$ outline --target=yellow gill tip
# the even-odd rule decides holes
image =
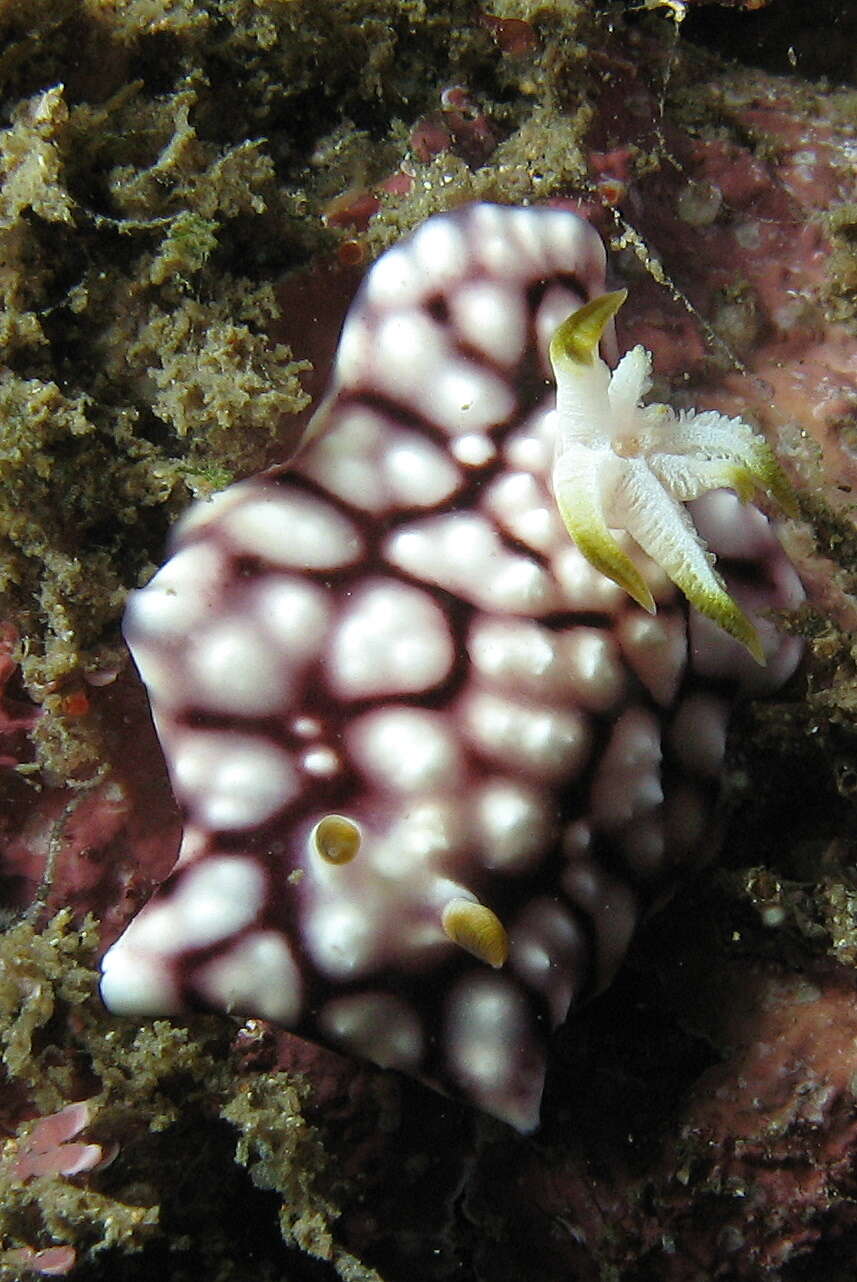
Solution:
[[[747,616],[730,597],[729,601],[732,608],[728,617],[722,625],[726,631],[744,645],[755,661],[762,667],[766,666],[766,658],[758,632]]]
[[[442,915],[442,925],[444,932],[450,940],[478,959],[497,969],[502,967],[508,957],[508,936],[502,923],[491,909],[470,899],[458,897],[447,902]]]
[[[325,862],[335,865],[342,865],[351,861],[358,853],[361,843],[361,832],[359,826],[346,816],[331,814],[326,816],[317,823],[312,834],[312,842],[316,852]]]
[[[742,503],[747,503],[752,499],[758,484],[757,476],[745,466],[736,465],[729,473],[728,484],[734,491]]]
[[[742,502],[749,501],[757,489],[763,491],[789,516],[794,518],[800,514],[796,492],[777,459],[771,446],[756,433],[752,446],[735,465],[727,483],[736,493]]]
[[[758,664],[762,667],[767,667],[767,661],[758,632],[751,624],[751,635],[743,642],[751,655]]]
[[[598,345],[607,325],[627,298],[627,290],[623,289],[601,295],[589,301],[566,318],[554,333],[550,345],[550,357],[553,365],[563,360],[579,364],[591,364],[597,353]]]
[[[743,645],[760,666],[766,666],[766,658],[758,632],[746,614],[724,588],[720,588],[716,593],[693,589],[679,582],[677,584],[685,594],[691,605]]]
[[[567,530],[580,552],[592,567],[610,579],[631,596],[634,601],[650,614],[654,615],[657,611],[654,598],[639,569],[610,533],[608,528],[599,521],[587,519],[593,514],[578,513],[573,503],[561,501],[559,505],[560,513]]]
[[[771,447],[765,444],[763,456],[764,461],[758,473],[763,488],[789,517],[795,518],[799,517],[799,506],[796,492],[776,458]]]

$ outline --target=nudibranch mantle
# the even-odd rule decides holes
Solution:
[[[602,448],[573,413],[575,362],[636,408],[648,371],[638,354],[611,377],[596,345],[616,356],[604,291],[605,249],[593,228],[570,211],[476,205],[431,219],[382,257],[369,273],[345,322],[330,386],[295,460],[194,506],[175,529],[170,560],[128,604],[125,634],[144,683],[186,826],[175,870],[104,957],[102,997],[117,1013],[167,1015],[203,1006],[272,1020],[310,1038],[415,1075],[529,1132],[538,1124],[548,1037],[575,1003],[610,981],[642,912],[681,869],[712,854],[712,825],[730,706],[743,693],[772,691],[794,671],[800,646],[777,633],[764,611],[796,605],[803,592],[764,515],[724,489],[693,502],[693,525],[719,560],[726,595],[757,636],[767,667],[681,596],[667,574],[611,525],[620,489],[603,480],[586,492],[566,466],[569,452]],[[599,572],[570,537],[584,500],[601,543],[587,551],[612,577]],[[750,436],[718,478],[746,494]],[[559,406],[551,380],[551,357],[559,375]]]

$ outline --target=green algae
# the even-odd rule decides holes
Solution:
[[[823,221],[833,247],[828,270],[828,285],[825,295],[826,312],[829,319],[846,325],[853,333],[857,324],[857,202],[843,202],[829,211]]]
[[[42,933],[23,922],[0,936],[0,1046],[2,1050],[2,1089],[5,1098],[15,1097],[24,1110],[48,1115],[80,1095],[81,1056],[90,1041],[99,1016],[92,1000],[96,977],[93,967],[98,937],[90,920],[77,932],[70,927],[70,912],[64,911]],[[24,1181],[16,1176],[14,1166],[18,1137],[6,1142],[0,1158],[0,1240],[4,1250],[66,1244],[96,1252],[110,1247],[139,1248],[157,1224],[157,1208],[127,1204],[94,1187],[73,1183],[59,1176],[41,1175]]]
[[[330,1196],[323,1191],[328,1160],[319,1133],[303,1118],[301,1103],[306,1094],[299,1081],[284,1073],[268,1073],[242,1084],[222,1109],[220,1115],[239,1129],[236,1160],[248,1168],[255,1187],[274,1190],[283,1198],[278,1220],[284,1241],[294,1244],[310,1256],[332,1263],[343,1282],[381,1282],[379,1273],[362,1263],[336,1241],[334,1227],[340,1213]]]
[[[471,167],[448,152],[424,163],[412,158],[413,190],[405,197],[387,197],[366,241],[372,255],[436,210],[480,196],[511,201],[544,198],[585,180],[581,141],[589,124],[585,34],[592,12],[577,0],[519,1],[506,12],[535,22],[542,43],[526,56],[506,57],[462,0],[431,6],[409,0],[145,0],[3,0],[0,9],[0,582],[4,615],[14,617],[26,642],[20,654],[25,689],[46,711],[35,734],[38,759],[51,778],[85,781],[98,769],[102,746],[95,716],[74,723],[64,712],[64,692],[83,672],[117,665],[117,622],[126,590],[147,578],[161,558],[167,527],[189,500],[274,461],[288,418],[305,407],[303,354],[268,338],[280,315],[274,285],[286,272],[336,244],[322,217],[330,201],[394,171],[408,152],[408,133],[450,83],[478,84],[481,105],[504,135],[489,165]]]
[[[247,1218],[264,1211],[257,1188],[280,1200],[279,1225],[285,1241],[333,1264],[346,1282],[369,1282],[378,1276],[335,1242],[335,1225],[340,1213],[326,1185],[322,1138],[302,1112],[308,1089],[300,1076],[282,1071],[246,1074],[230,1046],[239,1022],[202,1016],[183,1024],[162,1019],[139,1025],[109,1017],[96,997],[98,938],[90,919],[76,930],[66,909],[41,931],[22,922],[0,936],[0,1092],[22,1117],[50,1115],[72,1100],[89,1099],[91,1119],[85,1133],[87,1142],[118,1146],[118,1156],[105,1170],[71,1180],[57,1174],[21,1179],[15,1175],[14,1160],[30,1128],[25,1120],[0,1153],[0,1270],[5,1250],[61,1244],[73,1245],[82,1263],[106,1251],[142,1253],[137,1277],[149,1276],[147,1263],[166,1245],[192,1259],[213,1258],[223,1277],[243,1276],[242,1246],[211,1220],[211,1208],[219,1204],[226,1181],[230,1197],[245,1204]],[[197,1173],[191,1189],[185,1177],[190,1165]],[[253,1183],[242,1174],[248,1166]]]
[[[194,148],[187,116],[194,95],[185,90],[142,108],[157,154],[153,164],[135,165],[123,140],[131,94],[115,110],[122,133],[96,142],[90,131],[104,131],[107,112],[68,106],[62,87],[36,94],[13,113],[13,123],[0,137],[0,171],[5,180],[0,206],[0,242],[6,267],[0,282],[6,318],[0,388],[0,585],[29,645],[21,652],[22,669],[28,692],[53,712],[51,698],[71,672],[115,660],[115,627],[125,593],[158,557],[166,522],[191,496],[262,464],[280,418],[306,405],[298,375],[306,366],[265,334],[278,309],[270,284],[213,267],[223,226],[266,209],[260,190],[270,179],[270,162],[253,146]],[[37,745],[53,775],[86,777],[98,759],[98,744],[43,717]],[[110,190],[111,217],[84,209],[71,191],[96,173],[80,174],[81,157],[89,157]],[[69,232],[58,244],[51,236],[57,223]],[[182,182],[167,182],[173,167],[183,173]],[[164,513],[149,526],[147,512]]]

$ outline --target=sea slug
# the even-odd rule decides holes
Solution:
[[[772,691],[795,670],[800,645],[778,634],[765,611],[798,603],[803,591],[765,516],[746,500],[755,485],[789,499],[768,447],[740,420],[641,406],[651,359],[635,347],[612,373],[597,348],[616,358],[611,319],[623,296],[605,292],[605,250],[593,228],[569,211],[476,205],[430,219],[372,267],[347,317],[328,392],[294,461],[197,504],[177,526],[168,563],[129,603],[125,635],[145,684],[186,826],[176,869],[104,958],[102,996],[114,1012],[167,1015],[202,1006],[264,1018],[462,1095],[524,1132],[537,1126],[549,1035],[576,1003],[609,981],[645,908],[681,870],[710,854],[729,707],[742,693]]]

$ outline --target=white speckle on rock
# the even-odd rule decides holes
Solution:
[[[756,250],[760,248],[762,243],[762,231],[758,222],[745,222],[738,224],[734,231],[735,239],[741,248],[747,250]]]
[[[723,194],[719,187],[708,181],[690,181],[679,191],[676,206],[678,216],[687,224],[696,228],[706,228],[715,222],[723,205]]]

